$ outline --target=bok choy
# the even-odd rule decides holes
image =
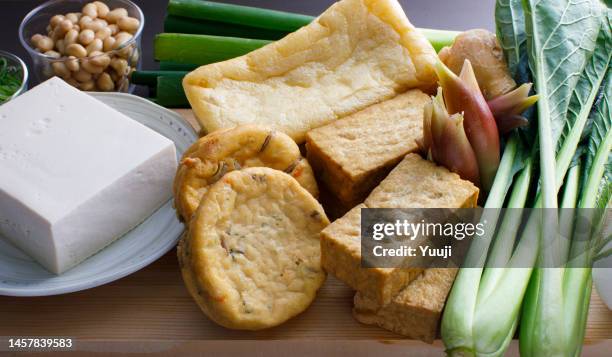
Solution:
[[[498,0],[496,8],[498,35],[511,71],[517,82],[522,83],[532,76],[539,99],[536,122],[532,117],[530,128],[514,134],[513,140],[518,140],[518,151],[528,155],[528,160],[516,154],[514,166],[520,167],[520,174],[512,178],[513,171],[499,171],[494,182],[512,182],[507,207],[557,209],[557,194],[565,183],[562,206],[570,205],[578,196],[570,191],[578,185],[578,166],[570,167],[581,138],[588,129],[587,119],[600,85],[610,80],[604,78],[609,61],[609,40],[604,40],[606,28],[600,32],[602,15],[606,11],[597,0],[576,2],[566,1]],[[573,324],[571,328],[564,328],[563,301],[579,306],[585,306],[584,298],[562,299],[565,280],[559,269],[536,269],[532,278],[536,261],[551,264],[554,256],[548,248],[556,246],[556,233],[543,227],[556,227],[557,215],[544,214],[544,225],[532,214],[522,232],[514,232],[510,216],[496,217],[502,222],[496,235],[489,239],[472,243],[468,259],[479,257],[468,263],[472,268],[461,269],[450,294],[442,324],[442,336],[449,355],[477,355],[498,356],[503,355],[518,325],[523,299],[527,302],[522,314],[521,337],[525,336],[526,353],[539,356],[567,355],[566,344],[555,352],[554,341],[564,341],[568,331],[580,332],[579,323]],[[486,208],[501,207],[506,200],[505,195],[500,199],[487,201]],[[529,200],[527,193],[534,189],[536,200]],[[578,288],[585,292],[587,281],[582,280]],[[531,188],[532,178],[537,178],[538,186]],[[595,46],[596,41],[607,41],[605,46]],[[603,152],[609,155],[610,147],[602,147]],[[586,191],[597,192],[597,187],[591,187]],[[536,146],[526,143],[524,139],[535,142]]]
[[[566,183],[564,196],[573,196],[579,198],[574,203],[588,219],[589,227],[577,223],[576,231],[589,231],[586,242],[583,234],[575,233],[568,254],[563,257],[567,262],[565,268],[537,269],[530,285],[522,316],[523,326],[521,330],[521,354],[525,356],[548,356],[557,352],[575,356],[580,354],[589,304],[591,287],[591,266],[597,250],[596,240],[599,235],[597,222],[610,201],[611,180],[612,171],[609,164],[612,145],[612,112],[610,104],[610,98],[612,94],[611,72],[609,69],[601,98],[592,114],[593,121],[588,143],[585,148],[584,157],[581,161],[582,171],[580,186],[572,184],[576,175],[570,176]],[[549,312],[560,319],[554,324],[549,320],[538,319],[538,315],[534,313],[543,303],[555,308]],[[552,296],[556,301],[556,305],[536,297],[543,295],[545,289],[551,289],[550,279],[555,283],[557,278],[561,280],[560,287],[555,285]],[[555,340],[539,338],[541,334],[549,331],[557,331],[560,336]],[[580,171],[580,167],[572,167],[571,172]],[[551,278],[545,271],[559,275]]]

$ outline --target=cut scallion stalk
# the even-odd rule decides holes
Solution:
[[[183,71],[136,71],[131,74],[131,79],[132,83],[139,85],[144,85],[148,86],[153,87],[157,86],[157,81],[158,77],[172,77],[181,79],[189,72]]]
[[[162,71],[186,71],[188,72],[193,70],[197,68],[198,66],[199,65],[178,63],[170,61],[160,61],[159,64],[159,69]]]
[[[234,24],[218,21],[194,19],[186,17],[168,15],[164,22],[164,32],[169,33],[199,34],[248,38],[253,38],[271,40],[277,40],[287,35],[288,32],[264,29],[250,26]]]
[[[209,20],[260,28],[281,31],[292,32],[303,26],[308,24],[315,18],[310,16],[274,10],[208,1],[196,0],[170,0],[168,4],[168,14],[172,15],[192,18],[204,20]]]
[[[201,35],[164,33],[156,36],[154,45],[155,47],[155,59],[161,61],[169,61],[177,63],[186,64],[204,65],[229,59],[240,56],[259,48],[271,42],[270,41],[229,37],[225,37]]]
[[[279,39],[290,33],[295,31],[313,21],[315,17],[306,15],[272,10],[261,8],[199,0],[170,0],[168,4],[168,17],[166,18],[164,31],[170,33],[180,33],[213,35],[275,40]],[[455,38],[460,32],[455,31],[428,29],[419,29],[434,47],[436,51],[440,51],[443,47],[452,45]]]
[[[167,107],[180,108],[185,107],[189,107],[189,104],[184,92],[182,84],[182,77],[172,76],[162,76],[157,78],[157,95],[156,99],[158,104]]]

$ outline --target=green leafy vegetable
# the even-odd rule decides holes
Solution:
[[[575,182],[581,167],[575,166],[570,169],[565,186],[565,197],[572,193],[575,198],[579,194],[577,205],[583,213],[588,215],[589,221],[577,221],[576,232],[590,231],[590,235],[586,241],[583,233],[574,235],[566,268],[546,269],[536,269],[529,288],[522,317],[523,325],[520,338],[521,354],[527,356],[545,356],[562,353],[573,356],[580,355],[584,334],[592,284],[591,268],[595,254],[598,252],[601,225],[596,223],[603,219],[604,213],[610,202],[612,187],[612,168],[611,164],[612,136],[612,108],[610,101],[612,94],[611,72],[609,68],[602,89],[602,97],[596,104],[591,116],[593,123],[582,161],[582,171],[579,185]],[[551,312],[560,318],[553,320],[540,320],[537,313],[542,304],[547,304],[553,308]],[[554,304],[540,298],[549,289],[556,293],[558,287],[554,284],[560,277],[561,293],[557,295]],[[542,338],[543,331],[555,331],[559,339]]]
[[[606,79],[603,88],[601,97],[592,113],[593,121],[592,127],[589,136],[589,142],[585,149],[587,153],[584,162],[585,170],[584,177],[589,177],[584,182],[581,188],[581,196],[580,207],[596,207],[598,202],[607,204],[606,196],[609,200],[610,191],[609,186],[612,182],[610,179],[612,172],[612,164],[610,161],[610,147],[612,143],[612,69],[608,69]]]
[[[504,52],[510,74],[516,79],[521,70],[521,66],[526,62],[526,44],[525,23],[524,14],[522,8],[521,0],[497,0],[496,5],[495,12],[497,32],[500,44]],[[528,82],[526,79],[520,82]]]
[[[558,145],[564,145],[559,140],[564,128],[567,124],[566,115],[576,85],[592,54],[599,31],[601,9],[599,3],[595,1],[572,2],[571,0],[561,1],[549,1],[523,0],[530,67],[540,99],[538,106],[538,130],[540,169],[540,188],[541,208],[557,208],[557,195],[563,178],[566,174],[566,167],[558,167],[563,160],[569,163],[577,147],[568,147],[561,157],[555,155]],[[558,342],[564,339],[562,307],[559,297],[562,293],[563,283],[563,270],[555,268],[536,270],[532,278],[527,296],[526,319],[524,328],[536,342],[524,348],[526,355],[554,355],[565,352]],[[533,235],[539,237],[539,244],[530,246],[531,250],[539,251],[539,262],[544,266],[555,266],[555,254],[559,245],[556,232],[549,232],[543,227],[557,227],[557,217],[545,211],[539,232]],[[570,129],[579,137],[583,128],[575,128]],[[529,242],[536,237],[526,237]]]
[[[540,96],[538,104],[538,127],[540,154],[541,185],[543,196],[544,207],[551,208],[557,207],[555,175],[555,149],[565,123],[565,117],[574,88],[595,46],[595,41],[599,33],[601,8],[598,1],[586,1],[574,2],[570,0],[549,1],[531,0],[523,0],[529,59],[529,63],[537,91]]]
[[[559,166],[567,168],[570,164],[572,156],[584,130],[588,118],[601,86],[608,70],[612,57],[612,11],[607,10],[607,15],[602,20],[601,30],[598,36],[596,44],[596,49],[580,77],[572,94],[566,117],[565,125],[560,135],[557,152],[557,156],[561,158]],[[558,174],[556,178],[559,183],[564,178]],[[580,130],[571,130],[575,128]]]
[[[22,82],[22,76],[19,72],[19,69],[9,65],[6,58],[0,58],[0,103],[7,101],[18,91],[21,86]]]

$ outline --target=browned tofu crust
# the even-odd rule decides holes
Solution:
[[[477,206],[479,190],[473,183],[462,179],[456,174],[451,172],[447,169],[423,158],[416,154],[408,154],[404,159],[380,185],[374,189],[365,202],[368,207],[373,208],[468,208]]]
[[[363,204],[357,206],[344,216],[334,222],[321,232],[322,264],[325,270],[380,305],[387,305],[411,281],[424,270],[416,268],[361,268],[360,222],[361,222],[361,208],[464,208],[476,206],[479,189],[470,182],[463,180],[456,174],[423,159],[419,155],[409,154],[370,195]]]
[[[458,269],[446,268],[428,269],[398,294],[389,304],[382,306],[358,292],[355,296],[353,314],[356,319],[362,323],[374,325],[414,339],[419,339],[429,343],[433,342],[436,338],[443,309]]]
[[[369,107],[361,111],[322,127],[309,131],[306,137],[307,157],[320,179],[337,198],[345,205],[352,207],[364,200],[367,196],[403,158],[407,154],[418,150],[417,140],[422,139],[424,106],[429,100],[428,95],[419,90],[411,90],[390,100]]]

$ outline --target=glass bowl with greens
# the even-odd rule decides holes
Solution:
[[[8,52],[2,51],[0,49],[0,105],[12,99],[27,90],[28,71],[24,62],[18,57]]]

